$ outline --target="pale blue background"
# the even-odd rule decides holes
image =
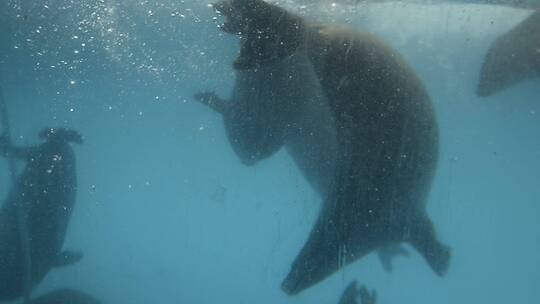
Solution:
[[[353,279],[378,291],[380,304],[436,303],[521,304],[538,303],[540,275],[540,188],[538,182],[540,167],[540,109],[538,80],[524,82],[492,98],[480,99],[474,95],[480,64],[490,42],[524,18],[528,11],[510,8],[460,4],[423,5],[409,4],[367,4],[356,7],[328,4],[303,7],[293,3],[285,4],[313,20],[343,23],[375,33],[406,56],[424,82],[434,102],[441,129],[441,158],[428,208],[442,240],[454,248],[450,271],[443,279],[436,277],[418,254],[396,260],[394,273],[385,273],[374,254],[362,259],[296,297],[286,296],[278,287],[307,236],[321,204],[284,151],[255,167],[243,167],[233,153],[225,137],[221,118],[191,99],[192,93],[210,88],[227,97],[234,80],[230,65],[238,49],[236,37],[221,35],[213,12],[204,1],[187,0],[131,1],[88,1],[40,0],[17,7],[17,1],[0,2],[0,80],[9,107],[14,140],[21,145],[38,143],[36,132],[44,126],[67,126],[81,131],[86,143],[75,148],[78,158],[79,189],[77,202],[65,246],[85,251],[85,259],[73,267],[52,271],[34,292],[35,296],[58,287],[71,287],[87,291],[107,303],[263,303],[336,303],[344,287]],[[6,161],[0,161],[0,198],[6,195],[8,180]]]

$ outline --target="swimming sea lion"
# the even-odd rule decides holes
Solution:
[[[307,242],[293,263],[292,268],[282,285],[282,289],[289,294],[296,294],[326,278],[340,268],[379,248],[401,242],[408,242],[420,252],[438,275],[444,275],[448,269],[451,250],[437,240],[432,222],[428,217],[425,207],[436,165],[438,153],[438,128],[429,97],[420,81],[401,56],[372,35],[342,27],[308,24],[303,18],[260,0],[233,0],[220,2],[214,6],[228,18],[222,30],[240,35],[242,43],[239,56],[232,66],[239,71],[258,71],[264,67],[296,58],[308,62],[319,85],[317,89],[323,93],[322,106],[327,108],[334,125],[336,148],[335,174],[330,179],[330,187],[316,223]],[[276,139],[273,134],[283,134],[283,130],[267,133],[265,123],[272,118],[249,120],[250,129],[260,133],[251,137]],[[266,157],[278,150],[273,148],[266,151]],[[284,116],[288,117],[290,108],[277,107],[285,110]],[[252,101],[252,107],[257,107],[258,99]],[[291,107],[297,103],[284,101]]]
[[[31,301],[31,304],[99,304],[100,302],[92,296],[81,291],[76,290],[68,288],[64,288],[60,289],[54,290],[44,295],[37,297]]]
[[[82,143],[82,137],[75,131],[60,128],[42,130],[40,136],[46,142],[38,146],[21,148],[7,145],[4,137],[0,137],[0,154],[6,157],[12,157],[26,161],[26,167],[9,193],[4,203],[0,209],[0,283],[0,301],[11,300],[22,296],[24,287],[23,258],[16,214],[16,208],[22,208],[26,220],[30,250],[31,270],[31,283],[32,287],[38,284],[52,267],[71,265],[82,258],[82,252],[62,251],[64,240],[69,220],[74,206],[77,186],[76,180],[75,155],[68,142]]]
[[[528,79],[540,77],[540,10],[537,10],[529,16],[515,27],[495,40],[495,41],[490,47],[484,60],[480,75],[480,80],[477,89],[477,95],[484,97],[490,96],[520,82]]]

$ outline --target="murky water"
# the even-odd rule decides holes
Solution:
[[[84,137],[83,145],[74,145],[78,182],[76,202],[63,247],[82,251],[85,258],[72,266],[54,269],[31,291],[34,297],[65,286],[86,292],[106,303],[337,303],[345,287],[353,280],[377,291],[377,304],[416,303],[538,303],[540,275],[540,220],[538,176],[540,165],[538,78],[529,78],[490,97],[477,97],[476,88],[485,54],[492,43],[528,16],[531,11],[522,7],[456,3],[363,3],[356,5],[324,2],[315,4],[288,2],[279,4],[311,21],[342,24],[374,34],[402,55],[417,74],[430,95],[439,126],[440,144],[439,161],[426,208],[441,241],[450,246],[452,254],[448,274],[438,278],[418,252],[405,243],[409,256],[395,258],[392,272],[385,272],[375,253],[370,253],[298,295],[289,297],[279,287],[307,238],[323,203],[284,149],[254,166],[243,166],[228,142],[221,116],[191,98],[197,92],[211,90],[224,97],[230,96],[235,79],[232,64],[239,50],[239,38],[223,33],[218,27],[224,17],[218,17],[206,1],[89,1],[43,0],[32,2],[6,1],[0,4],[0,82],[9,112],[12,141],[18,146],[38,145],[38,132],[44,127],[64,127],[76,130]],[[10,185],[7,161],[0,161],[1,196],[6,198]],[[18,162],[19,172],[26,164]]]

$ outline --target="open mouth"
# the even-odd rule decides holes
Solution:
[[[220,27],[224,32],[231,34],[241,35],[247,32],[248,28],[248,25],[245,19],[241,13],[241,9],[234,6],[231,1],[221,1],[212,5],[213,7],[219,14],[224,16],[226,20]]]
[[[225,22],[220,26],[223,31],[230,34],[238,35],[242,38],[240,54],[234,63],[233,68],[237,70],[251,70],[263,65],[275,62],[286,57],[294,52],[297,48],[301,41],[300,37],[302,32],[302,19],[295,15],[289,13],[285,10],[262,0],[222,0],[212,5],[217,13],[225,17]]]

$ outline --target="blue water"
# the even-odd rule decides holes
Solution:
[[[226,139],[221,118],[190,98],[194,92],[211,89],[227,97],[234,81],[231,65],[238,49],[238,40],[219,32],[213,11],[202,1],[86,1],[82,4],[63,0],[39,1],[34,4],[12,1],[0,2],[0,79],[9,109],[14,141],[20,145],[38,144],[37,131],[45,126],[68,126],[84,135],[85,144],[76,147],[79,186],[76,209],[71,221],[65,247],[83,250],[85,259],[71,267],[51,271],[33,294],[38,295],[61,286],[83,290],[108,303],[336,303],[345,286],[354,279],[378,291],[378,304],[416,303],[538,303],[540,296],[540,217],[538,177],[540,166],[538,80],[526,81],[491,98],[477,98],[474,93],[484,53],[495,38],[522,20],[528,11],[513,8],[459,4],[449,5],[365,4],[356,7],[326,4],[304,7],[288,2],[288,7],[314,20],[343,23],[374,33],[401,52],[419,74],[434,101],[441,132],[441,156],[427,209],[442,240],[453,248],[450,271],[445,278],[437,278],[413,249],[409,258],[397,258],[393,273],[385,273],[374,254],[359,260],[328,279],[292,298],[278,288],[293,260],[306,239],[322,203],[284,151],[252,168],[241,165]],[[8,178],[6,161],[0,163],[1,197],[7,193]]]

